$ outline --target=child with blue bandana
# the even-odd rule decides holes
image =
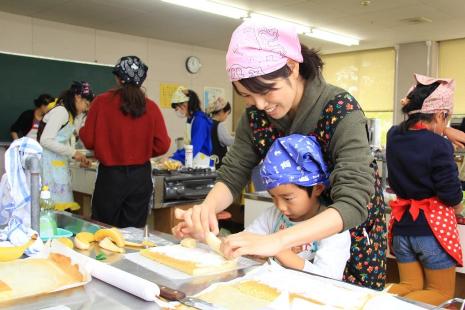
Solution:
[[[275,140],[265,158],[260,172],[267,189],[273,199],[275,206],[264,211],[251,225],[246,228],[247,232],[263,235],[269,235],[296,225],[313,217],[327,208],[323,200],[319,197],[329,183],[329,174],[319,145],[315,137],[295,134]],[[326,238],[280,252],[275,257],[283,266],[301,270],[340,280],[342,279],[346,263],[349,258],[351,241],[349,231],[345,231]]]

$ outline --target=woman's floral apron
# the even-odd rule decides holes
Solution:
[[[367,207],[368,211],[368,217],[366,221],[357,227],[350,229],[351,239],[351,255],[346,267],[343,280],[347,282],[378,290],[382,290],[385,284],[386,274],[386,250],[387,244],[386,235],[385,207],[380,178],[376,162],[371,163],[375,177],[375,193]],[[353,111],[362,110],[357,101],[348,93],[341,93],[327,103],[321,115],[314,132],[308,133],[317,137],[321,145],[324,157],[331,171],[333,166],[329,150],[330,141],[339,121]],[[252,141],[260,157],[264,158],[268,150],[276,139],[285,134],[272,125],[265,112],[252,107],[247,109],[249,124],[252,131]],[[332,203],[329,196],[330,190],[326,190],[324,196],[328,204]]]

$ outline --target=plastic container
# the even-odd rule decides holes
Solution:
[[[57,227],[56,233],[53,235],[43,235],[41,234],[40,238],[45,242],[50,239],[56,239],[64,237],[66,237],[68,238],[73,236],[73,232],[66,229],[58,228]]]
[[[185,150],[185,167],[188,168],[193,168],[193,145],[186,145],[184,146]]]
[[[39,202],[41,210],[40,221],[40,238],[53,238],[57,233],[57,227],[56,220],[54,212],[54,204],[51,198],[51,194],[49,190],[48,191],[48,186],[43,186],[42,190],[40,194],[40,200]]]

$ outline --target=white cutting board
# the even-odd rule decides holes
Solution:
[[[187,280],[195,277],[206,276],[204,275],[194,276],[162,264],[143,256],[138,252],[125,254],[125,258],[141,266],[167,278],[178,280]],[[153,248],[152,251],[160,251],[166,254],[171,252],[170,249],[175,249],[177,253],[179,249],[184,250],[184,252],[189,254],[181,257],[174,257],[180,259],[186,259],[186,256],[195,256],[195,261],[205,261],[212,258],[212,256],[217,256],[219,260],[223,258],[215,253],[206,245],[200,244],[197,248],[193,249],[185,248],[179,245],[171,245]],[[238,270],[260,264],[250,259],[242,257],[238,259],[236,267],[231,270]],[[208,275],[222,273],[225,271],[221,271],[217,273],[212,273]]]

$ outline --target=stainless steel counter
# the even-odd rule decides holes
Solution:
[[[97,279],[93,278],[86,286],[75,288],[42,296],[23,299],[10,304],[0,304],[0,309],[19,309],[23,310],[34,309],[89,309],[109,309],[113,310],[140,309],[144,310],[161,309],[155,302],[147,302]],[[196,277],[189,281],[173,281],[127,260],[120,254],[114,253],[108,255],[106,262],[117,268],[121,269],[158,284],[166,286],[183,291],[188,295],[196,294],[213,283],[221,281],[226,281],[242,276],[251,270],[251,268],[212,276]],[[105,225],[85,220],[78,216],[65,212],[57,212],[57,222],[59,227],[64,227],[76,233],[82,231],[89,231],[94,232]],[[151,239],[167,243],[175,242],[171,235],[158,232],[151,232]],[[132,229],[130,238],[134,241],[141,241],[142,231],[138,229]],[[88,251],[80,252],[94,258],[97,251],[92,248]],[[427,309],[432,309],[427,305],[420,305]]]
[[[126,309],[161,309],[155,302],[147,302],[97,279],[93,278],[92,281],[85,286],[49,294],[42,296],[23,299],[10,304],[0,304],[1,309],[39,309],[62,306],[58,309],[109,309],[113,310]],[[244,275],[249,269],[230,272],[212,276],[196,277],[189,281],[174,281],[156,273],[146,269],[132,262],[125,259],[123,255],[116,253],[107,254],[106,250],[107,258],[104,262],[108,263],[115,267],[126,271],[148,280],[157,284],[180,290],[189,295],[196,294],[213,283],[221,281],[227,281]],[[57,212],[57,221],[58,227],[63,227],[76,233],[82,231],[89,231],[94,232],[105,225],[99,223],[87,221],[78,216],[65,212]],[[157,240],[159,245],[161,240],[166,243],[172,243],[177,241],[170,235],[158,232],[151,232],[151,240]],[[141,241],[143,234],[142,229],[136,229],[131,241]],[[98,251],[92,248],[87,251],[79,251],[84,254],[94,258]],[[127,253],[134,252],[138,250],[125,249]]]

